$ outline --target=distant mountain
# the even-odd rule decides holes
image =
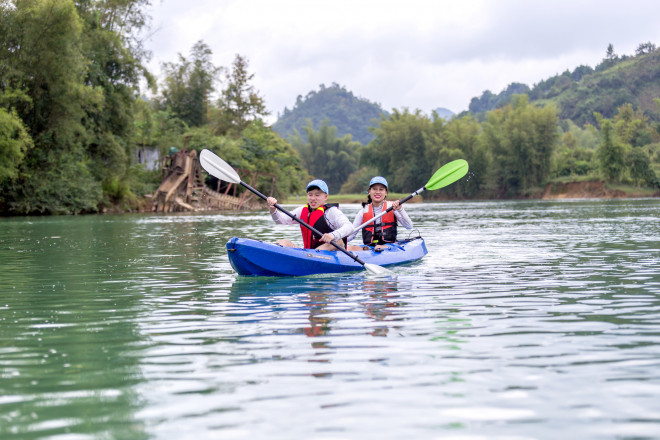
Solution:
[[[571,120],[580,126],[586,123],[595,124],[595,111],[607,118],[613,118],[621,105],[628,103],[654,121],[660,121],[660,112],[654,99],[660,98],[660,50],[650,43],[640,44],[634,56],[618,56],[608,52],[607,56],[594,68],[584,65],[579,66],[571,72],[567,70],[560,74],[541,81],[531,88],[523,84],[513,83],[497,95],[487,90],[479,97],[472,98],[468,111],[478,118],[482,118],[485,112],[502,107],[509,103],[513,94],[526,93],[530,101],[540,104],[553,103],[558,109],[560,119]]]
[[[439,107],[435,109],[436,114],[441,118],[447,120],[451,119],[451,118],[456,114],[447,108]]]
[[[321,83],[319,91],[310,91],[304,98],[299,95],[293,109],[285,108],[272,127],[279,135],[286,139],[290,137],[296,129],[304,139],[306,135],[302,127],[307,126],[307,119],[311,120],[316,130],[327,117],[329,125],[337,127],[337,136],[342,137],[347,134],[351,135],[353,140],[357,141],[364,145],[368,144],[375,136],[368,129],[378,124],[381,114],[387,114],[380,105],[361,98],[357,98],[343,87],[333,83],[329,88]]]

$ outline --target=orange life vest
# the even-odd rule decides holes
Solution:
[[[396,241],[397,233],[397,221],[392,210],[380,218],[380,224],[371,223],[362,229],[362,235],[364,244],[370,245],[386,243],[391,243]],[[370,202],[368,206],[368,211],[363,213],[362,222],[366,222],[374,217],[373,210],[373,206]],[[383,210],[387,210],[388,206],[387,202],[385,201],[382,207]]]

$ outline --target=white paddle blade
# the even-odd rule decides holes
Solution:
[[[232,183],[240,183],[241,181],[240,177],[234,169],[222,159],[209,150],[203,149],[200,154],[200,162],[203,168],[211,175],[221,180]]]
[[[383,275],[383,276],[392,274],[392,271],[384,267],[373,264],[367,263],[365,263],[364,266],[366,270],[373,274],[378,275]]]

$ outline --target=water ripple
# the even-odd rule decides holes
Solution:
[[[660,205],[657,200],[618,201],[498,202],[419,204],[408,209],[430,252],[421,262],[395,269],[393,277],[382,279],[363,273],[295,278],[247,278],[234,275],[223,244],[235,234],[273,241],[278,238],[298,239],[298,228],[273,225],[267,213],[5,219],[0,234],[0,437],[9,439],[52,438],[120,438],[124,439],[299,438],[554,438],[558,431],[577,438],[660,438],[660,274]]]

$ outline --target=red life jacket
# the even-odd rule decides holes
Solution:
[[[397,221],[392,210],[380,218],[380,224],[371,223],[362,229],[363,243],[369,245],[395,242],[397,235]],[[373,210],[373,206],[370,202],[368,206],[368,211],[363,214],[362,223],[366,222],[374,217]],[[387,202],[385,201],[382,207],[383,212],[388,209]]]
[[[310,212],[309,205],[305,205],[301,213],[300,218],[308,224],[323,234],[333,232],[333,229],[329,226],[325,217],[325,211],[333,207],[338,207],[338,204],[327,204],[321,206]],[[312,231],[301,224],[300,226],[303,238],[303,242],[304,248],[314,249],[323,244],[319,237],[315,237]]]

